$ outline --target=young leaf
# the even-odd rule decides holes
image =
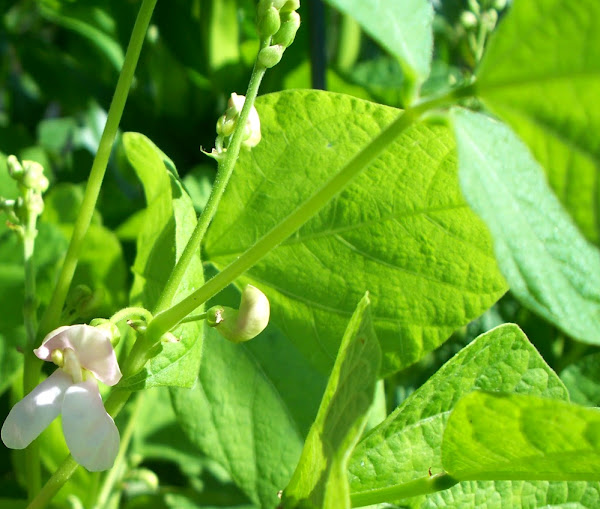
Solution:
[[[312,369],[289,341],[270,325],[258,338],[242,344],[234,344],[225,340],[212,328],[207,328],[198,383],[191,389],[171,389],[171,395],[177,419],[188,438],[208,456],[225,468],[235,482],[254,504],[263,508],[275,508],[280,501],[276,494],[287,485],[300,456],[303,442],[316,413],[325,385],[324,377]]]
[[[516,1],[492,38],[477,73],[477,93],[491,110],[509,123],[530,148],[536,158],[546,170],[551,185],[588,239],[598,244],[600,240],[598,193],[598,172],[600,168],[600,144],[597,134],[600,130],[600,103],[597,99],[597,91],[600,87],[600,3],[596,0],[543,0],[527,1]]]
[[[331,4],[343,12],[354,18],[370,36],[378,42],[394,56],[400,59],[406,79],[414,83],[417,90],[430,74],[433,46],[433,31],[432,27],[434,15],[432,3],[426,0],[378,1],[365,2],[362,0],[326,0]]]
[[[548,366],[517,325],[505,324],[481,335],[449,361],[421,387],[416,391],[380,425],[372,430],[357,446],[350,461],[349,470],[353,497],[385,490],[389,492],[392,488],[442,471],[441,456],[442,434],[452,408],[463,395],[478,389],[492,391],[527,393],[551,398],[568,399],[568,394],[558,377]]]
[[[561,372],[561,378],[565,385],[569,391],[572,401],[578,404],[595,407],[600,406],[600,353],[595,353],[590,355],[585,356],[575,363],[568,366]]]
[[[420,509],[479,509],[483,507],[504,507],[514,509],[528,509],[545,507],[555,509],[595,509],[600,506],[600,483],[594,482],[558,482],[536,481],[472,481],[461,483],[447,490],[429,495],[424,503],[420,505]]]
[[[196,224],[196,216],[191,200],[184,190],[177,176],[170,168],[174,168],[172,162],[146,137],[137,133],[124,133],[123,144],[128,158],[143,185],[147,203],[144,225],[138,235],[136,260],[133,267],[134,279],[130,297],[132,305],[140,305],[152,310],[171,271],[182,252]],[[191,387],[196,379],[200,361],[202,341],[201,326],[197,321],[178,326],[172,333],[181,341],[174,343],[163,343],[161,354],[149,361],[141,372],[121,382],[120,386],[129,390],[137,390],[154,386],[172,386]],[[180,286],[175,298],[180,299],[203,283],[202,265],[199,256],[194,258],[187,270],[185,279]]]
[[[442,446],[442,461],[444,469],[455,478],[465,480],[577,480],[600,481],[600,413],[596,410],[561,401],[545,399],[534,396],[495,394],[483,392],[473,392],[460,400],[451,414],[445,429]]]
[[[447,127],[418,124],[406,131],[389,149],[310,221],[245,274],[239,284],[251,283],[266,293],[272,305],[272,318],[309,361],[323,372],[329,372],[348,321],[365,290],[371,291],[373,322],[384,355],[382,373],[389,373],[415,362],[444,341],[456,328],[465,325],[492,305],[505,291],[505,282],[497,270],[487,229],[465,203],[458,185],[454,140]],[[257,102],[264,139],[251,151],[242,154],[205,241],[205,259],[221,269],[242,253],[318,189],[400,112],[395,109],[341,95],[315,91],[289,91],[260,97]]]
[[[525,146],[507,126],[481,114],[458,109],[453,111],[452,117],[457,140],[461,186],[468,202],[487,224],[494,238],[496,257],[502,271],[515,295],[527,306],[578,340],[596,344],[600,343],[600,253],[584,239],[548,186],[542,171]]]
[[[373,400],[381,357],[381,353],[371,320],[369,298],[366,294],[357,307],[346,330],[315,421],[308,434],[298,465],[290,482],[283,494],[283,508],[350,509],[350,491],[346,470],[349,457],[361,434],[367,421],[369,409]]]

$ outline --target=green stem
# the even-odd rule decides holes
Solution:
[[[185,248],[170,276],[162,292],[154,311],[156,314],[171,305],[176,293],[188,267],[194,256],[198,253],[203,238],[217,210],[218,206],[232,174],[239,155],[244,133],[246,122],[256,99],[260,85],[266,71],[267,70],[256,62],[250,79],[243,108],[240,114],[235,131],[223,159],[219,163],[218,172],[209,199]],[[266,40],[261,43],[259,51],[268,45],[270,41]]]
[[[27,346],[25,353],[23,376],[23,394],[27,395],[39,383],[39,370],[38,365],[39,361],[32,351],[35,345],[37,327],[36,306],[36,293],[34,255],[35,240],[37,233],[36,225],[37,215],[28,209],[23,231],[24,275],[25,275],[23,315],[27,339]],[[39,444],[36,439],[25,451],[25,473],[29,501],[41,490],[40,452]],[[26,193],[33,193],[29,189]]]
[[[358,493],[351,494],[351,503],[352,507],[358,507],[372,505],[427,494],[445,490],[450,488],[459,482],[458,480],[453,478],[446,473],[442,473],[401,484],[394,486]]]
[[[150,20],[157,0],[144,0],[136,19],[122,69],[108,114],[107,120],[92,167],[89,179],[68,250],[50,302],[42,318],[38,332],[38,338],[56,327],[73,277],[84,238],[89,227],[120,121]],[[35,509],[45,507],[58,491],[67,481],[75,471],[78,465],[72,457],[68,456],[61,466],[51,477],[31,502],[27,509]],[[30,371],[29,379],[34,380],[39,377],[40,363],[34,362]],[[129,396],[127,391],[118,391],[114,394],[126,392],[126,397],[120,396],[114,407],[118,413]],[[36,447],[35,441],[29,448]]]
[[[79,464],[69,455],[36,496],[27,507],[27,509],[41,509],[45,507],[76,470]]]
[[[50,302],[42,318],[38,338],[57,327],[65,300],[77,265],[83,242],[91,221],[111,152],[128,95],[147,29],[157,0],[144,0],[137,17],[113,98],[109,110],[107,120],[92,167],[81,206],[75,224],[69,247]]]
[[[200,314],[194,315],[190,315],[184,318],[180,323],[187,323],[194,322],[202,320],[205,320],[207,317],[207,313],[202,313]]]
[[[342,14],[341,23],[336,62],[338,70],[345,72],[350,72],[355,65],[360,51],[361,39],[361,30],[360,26],[356,20],[347,14]]]
[[[121,438],[120,448],[113,467],[108,471],[101,488],[95,507],[97,509],[102,509],[107,507],[108,501],[113,491],[115,485],[123,475],[125,468],[124,464],[127,450],[135,429],[136,420],[140,412],[144,395],[143,393],[139,393],[135,401],[124,432]]]
[[[470,85],[459,89],[456,89],[443,96],[425,101],[405,111],[352,159],[333,177],[285,219],[260,239],[251,247],[214,277],[190,295],[170,308],[157,314],[148,326],[146,337],[151,344],[155,344],[163,334],[172,328],[195,309],[228,285],[304,224],[320,210],[356,176],[370,164],[405,130],[409,127],[424,113],[432,109],[451,104],[458,99],[472,94],[474,86]]]

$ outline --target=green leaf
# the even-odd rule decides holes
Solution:
[[[413,82],[417,90],[429,75],[433,48],[433,34],[432,27],[434,14],[432,4],[428,0],[375,1],[365,2],[361,0],[328,0],[329,3],[355,19],[367,33],[393,55],[400,59],[406,79]]]
[[[484,392],[474,392],[464,397],[458,402],[449,419],[445,429],[442,446],[442,460],[444,469],[455,478],[466,480],[577,480],[600,481],[600,412],[562,401],[546,399],[534,396],[493,394]]]
[[[171,271],[182,252],[196,224],[196,216],[191,200],[184,190],[175,172],[173,163],[146,137],[137,133],[124,133],[123,145],[129,160],[143,185],[147,203],[143,226],[137,238],[137,253],[133,268],[134,280],[131,292],[131,304],[153,309]],[[172,386],[191,387],[196,379],[201,356],[202,340],[202,326],[197,322],[179,325],[172,333],[181,341],[174,343],[163,343],[161,353],[148,362],[141,372],[121,382],[120,387],[130,390],[137,390],[154,386]],[[175,300],[179,300],[203,283],[202,265],[199,257],[194,257],[176,294]]]
[[[447,490],[427,496],[427,501],[420,505],[420,509],[480,509],[484,507],[504,507],[514,509],[548,508],[557,509],[594,509],[600,506],[600,483],[573,482],[521,481],[472,481],[461,483]]]
[[[95,316],[85,316],[78,319],[90,319],[96,316],[108,316],[126,304],[127,270],[120,242],[114,233],[102,225],[102,219],[96,211],[86,234],[75,274],[72,283],[72,288],[79,284],[84,284],[96,291],[102,292],[102,305],[94,310]],[[40,229],[43,225],[49,230],[54,229],[63,234],[59,244],[66,252],[67,240],[71,237],[83,197],[83,187],[71,184],[59,184],[44,196],[45,207],[40,222]],[[49,278],[50,288],[41,289],[46,292],[53,290],[54,277]],[[36,246],[45,240],[37,239]]]
[[[411,364],[442,343],[455,330],[481,314],[501,296],[506,287],[495,262],[487,229],[466,204],[459,189],[453,137],[447,127],[418,124],[409,129],[379,158],[311,220],[240,278],[239,284],[251,283],[266,293],[272,305],[272,318],[308,360],[324,372],[329,372],[348,321],[365,290],[370,292],[374,325],[383,353],[382,373],[387,374]],[[356,152],[398,116],[398,110],[345,96],[317,91],[289,91],[260,97],[257,102],[262,128],[263,141],[251,151],[242,154],[205,241],[205,259],[221,270],[289,214],[340,169]]]
[[[548,366],[518,326],[507,323],[481,335],[449,361],[421,387],[407,398],[382,424],[372,430],[357,446],[350,461],[349,472],[353,497],[391,489],[397,485],[428,477],[430,472],[436,474],[442,472],[441,449],[443,431],[451,411],[462,396],[478,389],[493,391],[527,393],[553,398],[568,399],[568,394],[558,377]]]
[[[312,369],[289,341],[271,325],[260,336],[248,342],[237,345],[224,340],[213,328],[207,329],[198,383],[191,390],[171,389],[171,395],[178,421],[189,439],[206,454],[225,468],[239,487],[245,492],[251,501],[263,508],[275,508],[280,501],[276,493],[287,485],[300,456],[304,439],[317,411],[325,384],[324,378]]]
[[[548,186],[541,168],[523,144],[508,127],[486,116],[464,110],[454,110],[452,115],[458,148],[461,186],[468,202],[487,224],[494,238],[496,258],[513,292],[522,303],[580,341],[598,344],[600,340],[600,253],[584,239]]]
[[[600,209],[599,200],[600,142],[597,134],[600,130],[600,103],[597,99],[597,91],[600,87],[600,3],[596,0],[573,1],[569,0],[521,0],[515,2],[492,38],[477,73],[477,93],[491,110],[506,121],[528,145],[536,158],[547,171],[550,184],[589,240],[600,244]]]
[[[350,489],[346,472],[349,457],[366,424],[375,393],[375,387],[381,360],[380,348],[373,328],[368,295],[364,295],[347,327],[315,421],[306,439],[300,460],[292,478],[283,495],[283,504],[287,507],[334,509],[350,509]]]
[[[569,391],[572,401],[582,405],[595,407],[600,406],[600,352],[585,356],[575,363],[570,365],[561,372],[561,378],[565,385]]]

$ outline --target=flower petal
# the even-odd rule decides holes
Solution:
[[[37,356],[44,360],[51,360],[52,350],[70,348],[74,350],[82,367],[88,369],[100,380],[107,385],[115,385],[122,377],[114,350],[109,337],[100,329],[87,325],[74,325],[59,328],[47,335],[40,347],[34,351]]]
[[[113,420],[106,412],[94,377],[90,376],[86,381],[72,385],[67,391],[64,398],[62,409],[62,426],[66,442],[73,457],[76,461],[90,471],[103,471],[111,468],[117,455],[119,448],[120,439],[118,430]]]
[[[72,384],[72,379],[59,368],[54,373],[36,387],[12,408],[2,427],[1,434],[2,440],[7,447],[14,449],[22,449],[28,446],[60,413],[65,393]]]

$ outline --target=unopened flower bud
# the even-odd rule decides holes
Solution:
[[[23,185],[28,188],[42,193],[48,190],[49,182],[44,174],[42,165],[34,161],[23,161],[23,167],[24,175],[22,181]]]
[[[280,29],[281,23],[279,11],[274,7],[272,6],[264,12],[263,16],[258,18],[257,28],[260,35],[263,39],[271,36],[275,34]]]
[[[507,4],[507,0],[495,0],[493,3],[493,8],[499,11],[503,10],[506,6]]]
[[[460,22],[463,27],[468,29],[476,27],[478,23],[478,20],[476,16],[473,12],[469,11],[465,11],[461,14],[460,18]]]
[[[9,155],[6,162],[9,174],[14,180],[20,181],[24,175],[24,171],[16,156]]]
[[[259,2],[257,8],[257,15],[258,19],[262,18],[268,10],[272,7],[273,7],[273,0],[259,0]]]
[[[497,23],[498,19],[498,13],[495,9],[490,9],[483,14],[482,19],[483,21],[486,25],[489,31],[492,31],[495,27]]]
[[[215,327],[222,336],[232,342],[239,343],[252,339],[265,329],[268,323],[270,314],[270,308],[268,299],[261,291],[251,285],[247,285],[243,291],[239,310],[223,306],[215,306],[207,311],[207,324],[212,327]]]
[[[280,45],[286,48],[290,46],[293,42],[301,22],[299,14],[294,11],[282,14],[281,18],[281,27],[273,37],[272,43],[276,45]]]
[[[270,46],[271,47],[264,48],[259,52],[258,59],[259,63],[266,68],[271,68],[278,64],[281,60],[285,47],[280,45]]]
[[[42,196],[39,194],[33,194],[28,197],[28,208],[31,214],[33,214],[37,216],[41,215],[44,209],[44,204]]]
[[[295,11],[300,7],[300,0],[273,0],[273,4],[281,13]]]

